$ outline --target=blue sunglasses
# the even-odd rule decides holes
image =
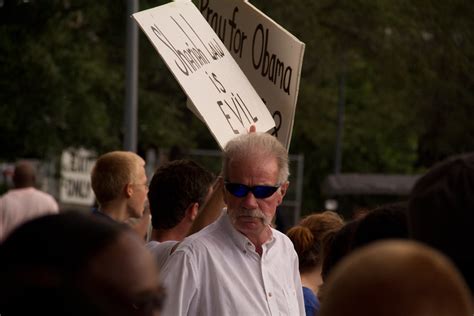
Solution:
[[[246,196],[251,191],[255,198],[259,199],[263,199],[272,196],[278,189],[281,185],[273,186],[259,185],[251,187],[243,184],[235,183],[225,182],[225,187],[228,192],[237,197],[241,198]]]

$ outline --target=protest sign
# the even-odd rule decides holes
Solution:
[[[61,158],[61,174],[59,198],[60,202],[86,206],[92,206],[94,202],[95,197],[91,187],[91,172],[96,159],[95,153],[82,148],[78,149],[70,149],[63,151]]]
[[[246,77],[225,46],[206,21],[192,2],[184,1],[178,1],[136,13],[133,16],[167,65],[189,98],[196,107],[197,115],[203,119],[222,149],[228,141],[237,135],[247,132],[250,125],[255,125],[258,131],[266,132],[275,126],[272,116]]]
[[[200,0],[198,7],[202,14],[228,49],[268,108],[272,115],[276,126],[271,132],[289,149],[291,139],[298,93],[305,44],[284,29],[247,1],[239,0]]]

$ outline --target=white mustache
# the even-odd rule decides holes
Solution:
[[[264,225],[270,225],[271,223],[271,218],[267,217],[260,209],[250,209],[252,210],[246,209],[239,209],[235,211],[231,211],[230,214],[232,218],[234,221],[239,217],[252,217],[261,219]]]

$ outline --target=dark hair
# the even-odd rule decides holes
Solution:
[[[351,221],[347,223],[340,229],[332,235],[328,237],[325,241],[328,245],[324,248],[322,270],[321,274],[324,281],[326,281],[329,274],[336,265],[352,250],[354,234],[360,221],[356,219]]]
[[[174,160],[158,168],[152,178],[149,188],[148,197],[152,219],[152,225],[154,229],[169,229],[174,227],[182,220],[189,205],[193,203],[197,203],[201,206],[204,202],[207,194],[214,180],[213,174],[202,167],[195,162],[190,160]]]
[[[117,240],[120,234],[129,230],[124,225],[72,211],[41,217],[28,222],[13,231],[0,246],[0,291],[0,313],[7,315],[25,315],[32,312],[39,313],[47,311],[49,315],[70,314],[68,315],[93,314],[93,305],[81,292],[77,286],[82,270],[99,252]]]
[[[361,218],[357,228],[354,233],[352,249],[354,249],[368,244],[377,240],[394,238],[399,239],[404,239],[408,238],[407,209],[409,205],[405,202],[401,202],[397,203],[387,204],[378,207],[371,211]]]
[[[474,153],[451,157],[435,166],[417,181],[411,193],[409,205],[408,220],[410,234],[414,239],[424,242],[441,251],[451,259],[462,273],[472,292],[474,292],[474,254],[471,249],[474,238]]]
[[[16,188],[22,188],[27,187],[34,186],[36,181],[36,172],[35,168],[32,163],[28,161],[23,160],[18,162],[15,166],[13,177],[13,182]]]

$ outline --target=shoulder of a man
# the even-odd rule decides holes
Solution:
[[[18,190],[10,189],[2,195],[0,197],[0,201],[8,201],[10,199],[15,199],[16,197],[16,191]]]
[[[180,250],[187,249],[190,251],[200,251],[198,250],[208,247],[206,246],[212,244],[214,239],[219,237],[221,228],[218,223],[219,222],[215,222],[204,228],[198,232],[187,237],[182,241],[176,250]]]
[[[212,246],[212,237],[214,230],[208,226],[202,230],[184,239],[177,247],[164,263],[160,272],[160,279],[170,295],[165,304],[163,312],[164,315],[188,315],[192,304],[196,308],[192,302],[198,299],[200,293],[198,290],[202,284],[203,272],[209,260]],[[195,315],[197,312],[189,313]]]
[[[283,244],[286,246],[291,246],[290,248],[295,248],[291,245],[294,245],[293,244],[287,235],[276,229],[272,228],[272,232],[273,236],[278,242]]]
[[[156,241],[151,241],[147,243],[145,245],[148,250],[152,253],[155,258],[160,269],[162,268],[168,259],[172,252],[172,249],[180,242],[178,241],[173,241],[169,240],[169,241],[160,242]]]
[[[48,193],[35,188],[31,188],[30,192],[28,193],[35,197],[34,199],[42,200],[45,204],[46,202],[51,211],[58,211],[59,207],[56,200],[52,195]]]
[[[292,256],[297,256],[293,243],[291,241],[288,236],[281,232],[277,230],[272,228],[273,239],[274,237],[276,245],[280,250],[285,252]]]
[[[208,253],[212,252],[218,246],[218,242],[222,242],[222,240],[227,238],[219,219],[198,232],[187,237],[182,241],[179,244],[170,256],[168,263],[177,260],[195,261],[195,263],[200,262],[199,258],[208,257]],[[177,259],[178,256],[181,259]]]
[[[38,196],[42,196],[46,199],[54,201],[56,204],[56,199],[50,194],[47,192],[36,189],[35,190],[36,194],[40,195]]]

